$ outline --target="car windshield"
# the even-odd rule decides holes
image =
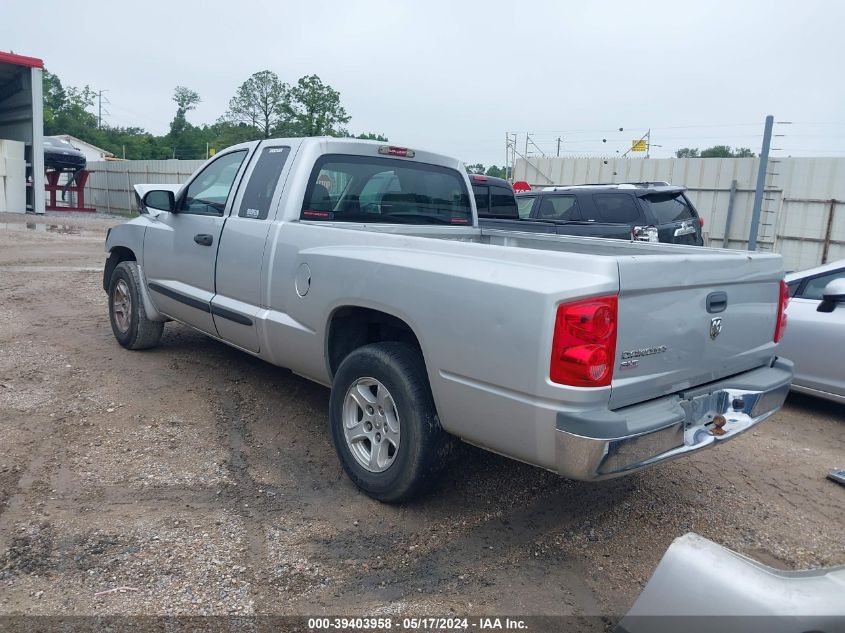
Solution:
[[[383,223],[471,225],[472,221],[470,200],[463,176],[455,170],[444,167],[388,158],[340,155],[327,155],[319,159],[313,170],[303,204],[301,218],[307,220]]]
[[[55,148],[62,149],[76,149],[71,143],[64,139],[54,138],[44,138],[44,144]]]
[[[692,210],[685,197],[681,192],[670,194],[650,194],[644,198],[647,202],[655,219],[658,224],[665,224],[693,218],[696,217]]]

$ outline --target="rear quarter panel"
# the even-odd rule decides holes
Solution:
[[[559,407],[597,407],[608,401],[609,389],[580,389],[551,384],[548,377],[552,333],[556,304],[569,298],[614,293],[618,290],[616,262],[611,259],[385,233],[317,223],[293,222],[279,226],[274,237],[269,284],[269,306],[264,337],[272,361],[328,385],[331,380],[325,348],[330,317],[339,307],[358,306],[380,310],[404,320],[418,337],[443,428],[465,439],[528,460],[546,440],[536,436],[533,420],[515,419],[489,408],[490,394],[505,393],[511,398],[540,401]],[[305,264],[310,268],[311,287],[305,297],[297,295],[291,273]],[[466,237],[477,236],[478,231],[470,229]]]

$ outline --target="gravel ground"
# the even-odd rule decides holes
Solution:
[[[451,613],[506,614],[624,614],[672,540],[690,530],[776,567],[789,569],[845,564],[845,488],[824,479],[830,468],[845,466],[845,407],[793,395],[784,410],[757,429],[721,447],[628,478],[595,484],[579,483],[463,445],[442,484],[429,497],[398,508],[379,504],[358,493],[341,472],[327,430],[327,390],[176,324],[167,324],[161,347],[147,352],[125,352],[112,338],[101,280],[104,232],[117,219],[56,214],[43,217],[0,215],[0,615],[17,614],[244,614],[447,615]]]

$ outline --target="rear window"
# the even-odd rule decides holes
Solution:
[[[444,167],[389,158],[348,155],[326,155],[319,158],[312,172],[303,203],[301,218],[305,220],[378,223],[471,225],[472,221],[470,199],[463,176],[455,170]]]
[[[491,200],[489,213],[491,216],[517,219],[519,215],[514,194],[511,189],[495,185],[490,185],[490,198]]]
[[[490,209],[489,198],[489,190],[487,186],[473,185],[472,187],[477,209],[480,216],[488,213]]]
[[[683,195],[679,193],[672,195],[658,195],[652,194],[643,198],[648,205],[654,217],[657,224],[667,224],[696,217]]]
[[[608,193],[610,194],[595,194],[592,196],[595,208],[598,214],[597,220],[606,223],[627,223],[634,222],[640,219],[640,213],[633,196],[625,194]]]

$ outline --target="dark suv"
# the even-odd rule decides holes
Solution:
[[[504,215],[485,211],[479,206],[480,226],[489,228],[574,235],[695,245],[703,245],[702,230],[703,222],[684,192],[684,188],[663,183],[624,183],[609,185],[583,185],[548,188],[516,195],[517,214],[505,219]]]

